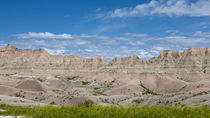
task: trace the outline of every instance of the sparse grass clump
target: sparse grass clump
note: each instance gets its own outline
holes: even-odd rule
[[[78,106],[84,106],[88,107],[94,104],[95,103],[91,100],[85,100],[85,101],[78,104]]]
[[[16,92],[15,97],[19,97],[24,98],[26,96],[19,94],[21,93],[17,93]]]
[[[73,80],[79,77],[77,76],[71,76],[73,77],[68,77],[67,80]]]
[[[203,91],[196,94],[193,94],[194,98],[196,96],[204,95],[209,93],[209,91]]]
[[[136,99],[131,102],[133,103],[139,104],[144,101],[143,100],[143,99]]]
[[[82,81],[82,85],[86,85],[90,84],[90,82],[84,81]]]
[[[97,95],[95,96],[99,95],[108,96],[108,95],[102,92],[98,91],[94,91],[94,95]]]
[[[55,105],[57,104],[53,101],[49,104],[51,105]]]
[[[206,106],[198,107],[192,107],[179,105],[177,106],[133,106],[129,107],[117,106],[104,106],[91,104],[91,106],[88,101],[88,103],[81,106],[55,106],[33,107],[23,107],[13,106],[1,105],[0,108],[6,110],[6,112],[0,112],[0,115],[4,115],[23,116],[30,116],[33,118],[210,118],[210,107]]]
[[[141,82],[140,86],[145,90],[144,94],[145,94],[158,95],[159,95],[159,94],[155,92],[150,90],[151,89],[146,88]]]
[[[43,82],[45,81],[39,78],[37,78],[38,81]]]
[[[99,87],[95,87],[94,90],[99,90],[100,88]]]

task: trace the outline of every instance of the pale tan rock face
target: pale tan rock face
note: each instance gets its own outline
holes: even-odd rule
[[[21,50],[9,44],[7,46],[0,49],[0,60],[1,70],[10,69],[15,70],[15,69],[27,71],[36,70],[43,70],[41,71],[50,70],[76,71],[79,72],[120,72],[143,73],[204,73],[202,72],[209,73],[210,71],[210,48],[194,48],[188,49],[183,52],[166,50],[161,53],[157,58],[153,58],[148,60],[140,60],[138,56],[134,55],[123,58],[115,57],[111,62],[107,62],[103,57],[98,57],[84,58],[79,56],[69,55],[68,56],[52,55],[48,54],[45,50]]]
[[[7,98],[13,100],[13,97],[22,97],[21,101],[25,101],[28,105],[40,103],[48,103],[54,101],[58,104],[66,104],[64,105],[74,104],[83,100],[90,99],[100,104],[136,104],[135,102],[152,105],[165,104],[168,100],[172,104],[182,103],[199,105],[210,101],[210,48],[194,48],[188,49],[182,52],[176,51],[165,50],[157,57],[146,60],[141,60],[138,56],[134,55],[122,58],[117,57],[108,63],[102,56],[86,58],[74,55],[60,56],[62,55],[51,55],[42,49],[36,50],[21,50],[9,44],[6,47],[0,48],[0,99],[2,99],[3,103],[10,103],[13,105],[16,100],[12,102],[7,100]],[[157,93],[146,93],[150,90]]]

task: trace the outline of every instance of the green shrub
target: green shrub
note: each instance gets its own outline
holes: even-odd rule
[[[78,104],[78,106],[83,106],[88,107],[94,104],[95,103],[91,100],[86,100],[83,102]]]
[[[53,101],[49,104],[51,105],[55,105],[57,104]]]
[[[151,90],[147,88],[141,83],[140,86],[145,90],[144,94],[159,95],[161,94],[155,93],[157,92],[151,91]]]
[[[143,99],[136,99],[131,102],[134,103],[139,104],[143,102]]]
[[[99,91],[94,91],[95,94],[93,95],[99,95],[108,96],[108,95]]]
[[[19,94],[21,93],[17,93],[16,92],[15,97],[19,97],[24,98],[26,96]]]
[[[84,81],[82,81],[82,85],[86,85],[90,84],[90,82]]]
[[[37,78],[38,81],[42,82],[45,81],[39,78]]]
[[[101,88],[97,87],[95,88],[93,89],[95,90],[99,90]]]
[[[71,76],[73,77],[68,77],[67,80],[73,80],[79,77],[77,76]]]

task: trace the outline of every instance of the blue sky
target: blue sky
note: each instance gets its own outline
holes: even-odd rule
[[[104,56],[107,60],[111,60],[115,57],[123,57],[135,54],[139,56],[142,59],[147,59],[158,55],[163,50],[179,50],[181,51],[193,47],[209,47],[210,41],[210,0],[0,0],[0,47],[6,46],[8,42],[21,49],[37,49],[41,48],[52,54],[59,54],[63,55],[74,54],[85,57],[98,56]]]

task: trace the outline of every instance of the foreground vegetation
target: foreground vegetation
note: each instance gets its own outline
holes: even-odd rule
[[[31,116],[34,118],[210,118],[210,107],[207,106],[197,107],[181,106],[183,105],[177,106],[152,106],[154,107],[148,106],[134,106],[130,107],[116,106],[105,106],[97,105],[83,104],[85,105],[75,106],[55,106],[33,107],[20,107],[14,106],[0,105],[0,111],[0,115],[27,116]],[[1,111],[2,109],[6,110],[5,112]]]

